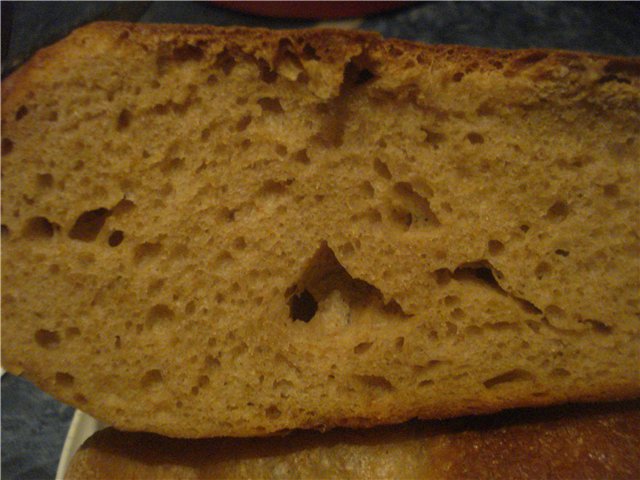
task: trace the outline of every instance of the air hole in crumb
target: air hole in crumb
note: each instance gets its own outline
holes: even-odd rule
[[[465,328],[465,333],[470,336],[477,336],[482,334],[484,330],[480,327],[476,325],[470,325]]]
[[[416,220],[421,224],[427,224],[433,226],[439,226],[440,222],[434,213],[431,208],[430,201],[425,197],[415,191],[411,183],[407,182],[399,182],[394,185],[393,191],[402,202],[404,207],[395,207],[394,209],[398,215],[395,220],[405,224],[407,228]],[[430,189],[426,186],[427,191],[426,195],[429,196]]]
[[[565,377],[570,376],[570,372],[567,370],[563,368],[553,368],[555,369],[551,370],[550,375],[552,377]]]
[[[116,349],[120,349],[121,347],[121,337],[119,336],[115,336],[115,338],[114,345]]]
[[[448,295],[444,297],[444,302],[446,306],[455,306],[455,305],[459,304],[460,300],[458,296],[452,295]]]
[[[166,174],[169,173],[173,173],[183,168],[184,166],[184,158],[174,157],[172,158],[166,158],[156,164],[159,168],[161,172]]]
[[[29,111],[27,107],[23,105],[19,107],[19,108],[16,112],[15,117],[16,121],[18,121],[22,119],[23,117],[27,115]]]
[[[603,187],[603,192],[605,196],[610,197],[616,197],[619,195],[620,191],[618,186],[614,184],[608,184]]]
[[[60,344],[60,336],[56,331],[52,331],[44,329],[41,329],[35,332],[35,339],[38,345],[43,348],[48,349],[52,349],[58,347]]]
[[[493,104],[489,101],[484,101],[476,110],[476,112],[478,116],[489,116],[494,114],[495,112],[495,108]]]
[[[368,198],[372,198],[374,197],[375,191],[373,187],[369,181],[365,181],[361,183],[360,188],[361,192]]]
[[[153,281],[149,283],[147,290],[147,296],[152,296],[161,291],[165,285],[165,281],[164,277],[159,279],[153,280]]]
[[[127,109],[123,109],[119,115],[117,121],[117,129],[118,131],[122,131],[128,128],[130,125],[132,118],[132,113]]]
[[[29,220],[25,226],[22,233],[25,238],[33,240],[42,239],[47,239],[53,237],[56,226],[44,217],[34,217]]]
[[[91,242],[95,240],[100,232],[106,220],[110,213],[108,209],[104,208],[99,208],[99,209],[83,212],[78,218],[67,236],[72,239],[87,242]]]
[[[596,333],[603,334],[609,334],[613,331],[613,327],[604,323],[600,321],[596,320],[586,319],[588,320],[582,320],[581,323],[585,323],[589,324]]]
[[[188,315],[192,315],[194,312],[195,314],[196,307],[194,301],[189,301],[185,307],[185,313]]]
[[[514,369],[510,371],[500,375],[494,377],[483,382],[484,388],[490,389],[503,384],[516,382],[527,381],[532,381],[536,379],[533,374],[525,370],[521,369]]]
[[[309,322],[314,316],[318,307],[317,301],[306,289],[299,294],[292,296],[289,303],[290,307],[290,317],[294,320],[300,320],[304,322]]]
[[[360,354],[364,353],[369,350],[372,345],[372,342],[363,342],[355,346],[353,350],[355,354]]]
[[[559,255],[565,257],[569,256],[569,251],[561,249],[556,249],[554,253],[557,255]]]
[[[449,336],[454,336],[456,335],[458,330],[457,326],[453,323],[449,322],[446,322],[446,335]]]
[[[146,259],[152,258],[158,255],[162,248],[162,244],[158,243],[145,242],[135,247],[134,252],[134,262],[139,263]]]
[[[10,154],[13,150],[14,144],[12,140],[8,138],[3,138],[1,142],[1,152],[2,156]]]
[[[132,201],[125,198],[121,199],[112,210],[111,213],[114,216],[120,216],[129,212],[135,208],[135,203]]]
[[[268,84],[274,83],[277,79],[277,72],[272,69],[271,68],[268,62],[262,59],[258,59],[258,66],[260,73],[260,80]]]
[[[567,216],[569,212],[569,208],[566,202],[562,201],[556,201],[548,210],[545,218],[555,221],[560,221],[564,220]]]
[[[245,115],[240,119],[236,125],[236,130],[240,132],[245,131],[247,127],[248,127],[252,120],[252,116],[250,115]]]
[[[263,111],[274,113],[284,113],[284,111],[278,98],[264,97],[260,99],[259,98],[258,103],[261,107]]]
[[[464,75],[464,73],[462,72],[457,72],[452,76],[452,80],[455,82],[459,82],[463,79]]]
[[[281,416],[281,411],[274,405],[272,405],[266,409],[265,410],[265,414],[267,418],[275,420]]]
[[[277,154],[282,157],[286,156],[288,152],[288,150],[286,146],[281,144],[276,144],[275,149],[276,154]]]
[[[311,44],[307,43],[303,46],[302,53],[302,58],[307,61],[312,60],[320,60],[320,58],[317,53],[316,48],[314,48]]]
[[[9,234],[10,234],[10,230],[7,225],[3,224],[1,226],[1,235],[3,239],[8,238]]]
[[[530,227],[528,225],[524,224],[523,224],[519,227],[522,232],[527,233],[529,231]]]
[[[227,207],[222,207],[220,210],[219,214],[219,218],[227,222],[233,222],[235,219],[235,215],[236,211],[231,209]]]
[[[444,134],[437,132],[425,128],[421,128],[425,134],[425,142],[430,145],[434,147],[435,149],[439,148],[439,144],[443,142],[446,138]]]
[[[75,327],[68,327],[65,332],[66,338],[67,338],[69,339],[74,338],[80,335],[80,331],[79,328]]]
[[[440,269],[439,269],[434,272],[435,277],[437,285],[445,285],[449,283],[452,277],[451,273],[448,269],[444,268]]]
[[[311,162],[308,155],[306,149],[304,149],[299,151],[292,156],[293,160],[303,164],[307,165]]]
[[[517,299],[518,303],[523,311],[529,314],[538,315],[539,315],[543,312],[542,311],[532,303],[526,300],[522,299]]]
[[[460,308],[455,308],[451,313],[451,317],[457,319],[461,319],[465,317],[466,315],[464,311]]]
[[[280,195],[286,192],[287,187],[293,182],[293,179],[290,179],[282,181],[278,181],[271,179],[264,181],[260,192],[265,195]]]
[[[503,252],[504,251],[504,247],[503,243],[497,240],[490,240],[488,243],[488,249],[490,254],[493,255],[497,255]]]
[[[174,48],[172,54],[173,59],[178,62],[194,61],[198,61],[202,59],[204,55],[202,48],[194,45],[185,44],[181,46]]]
[[[159,369],[153,369],[146,372],[142,378],[140,382],[142,387],[146,389],[151,388],[159,384],[163,381],[163,377]]]
[[[215,67],[221,69],[225,75],[229,75],[235,66],[236,62],[235,58],[231,55],[229,51],[225,48],[217,57],[215,63]]]
[[[404,337],[397,337],[394,344],[397,351],[402,351],[403,347],[404,347],[405,339]]]
[[[535,376],[530,372],[517,368],[507,372],[489,379],[483,382],[484,388],[491,388],[508,383],[527,381],[531,381],[535,380]]]
[[[484,137],[480,134],[476,132],[471,132],[466,135],[467,140],[472,144],[480,144],[484,143]]]
[[[146,327],[151,328],[160,323],[170,321],[175,317],[174,313],[167,305],[163,304],[159,304],[152,307],[149,311],[146,318]]]
[[[377,158],[375,158],[373,163],[374,171],[379,175],[384,178],[388,180],[392,178],[392,176],[388,167],[384,162]]]
[[[389,218],[404,230],[409,229],[413,222],[413,217],[412,213],[408,210],[404,208],[397,205],[391,207],[389,214]]]
[[[64,372],[56,372],[55,377],[55,384],[64,388],[67,388],[72,386],[74,382],[74,378],[71,374]]]
[[[84,395],[80,394],[76,394],[73,398],[75,399],[73,400],[79,404],[84,405],[88,403],[88,400]]]
[[[419,382],[418,386],[421,387],[423,387],[431,385],[435,382],[432,380],[426,379],[428,380],[424,380],[420,382]]]
[[[200,388],[204,388],[209,385],[210,381],[209,377],[206,375],[202,375],[198,377],[198,385]]]
[[[237,237],[234,241],[234,248],[239,249],[237,250],[242,250],[246,248],[246,241],[244,237]]]
[[[122,242],[124,238],[124,233],[120,230],[116,230],[111,233],[108,239],[108,243],[110,247],[115,247],[119,246]]]
[[[53,186],[54,180],[52,175],[47,173],[48,174],[38,174],[36,178],[36,182],[38,187],[41,188],[50,188]]]
[[[205,358],[205,365],[210,368],[215,368],[220,366],[220,361],[216,358],[215,358],[211,355],[207,355]]]
[[[354,375],[354,378],[364,385],[368,387],[382,390],[387,391],[391,391],[395,390],[395,388],[390,381],[386,378],[382,376],[368,375]]]
[[[548,263],[543,261],[539,263],[535,269],[535,274],[538,279],[542,279],[544,276],[548,275],[551,271],[551,265]]]

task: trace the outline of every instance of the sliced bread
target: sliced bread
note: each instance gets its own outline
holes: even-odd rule
[[[415,417],[436,418],[569,401],[624,398],[640,395],[640,234],[640,60],[551,51],[501,51],[385,40],[374,34],[325,30],[279,31],[186,26],[98,23],[79,29],[68,38],[40,53],[2,84],[2,366],[28,378],[48,392],[116,427],[184,437],[259,435],[292,428],[377,425]]]

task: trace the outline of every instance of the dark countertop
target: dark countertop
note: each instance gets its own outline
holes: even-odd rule
[[[396,10],[367,18],[359,25],[361,29],[378,31],[384,35],[429,43],[454,43],[488,47],[511,48],[541,47],[580,50],[617,55],[640,56],[640,3],[525,2],[468,2],[452,3],[426,2],[412,4]],[[259,26],[277,28],[303,28],[315,25],[316,21],[275,19],[240,14],[203,2],[2,2],[2,73],[3,77],[30,56],[36,50],[61,38],[74,28],[94,20],[116,20],[171,23],[204,23],[223,26],[230,25]],[[72,408],[61,404],[23,380],[7,374],[2,379],[1,391],[2,401],[2,476],[5,480],[22,479],[54,479],[58,461],[73,412]]]

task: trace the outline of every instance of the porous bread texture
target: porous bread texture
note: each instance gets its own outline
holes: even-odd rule
[[[610,478],[636,480],[640,475],[640,411],[637,402],[519,410],[486,417],[463,418],[446,421],[416,422],[389,427],[360,430],[337,429],[323,434],[307,431],[276,438],[178,440],[151,434],[128,433],[107,429],[92,436],[71,460],[66,480],[149,478],[188,479],[251,478],[256,479],[366,479],[479,480],[560,478],[587,480]]]
[[[568,401],[622,398],[640,394],[639,241],[640,61],[554,51],[497,51],[458,47],[431,47],[364,34],[322,30],[280,31],[103,23],[88,26],[38,55],[3,84],[2,135],[3,204],[2,305],[3,365],[61,399],[121,429],[149,431],[179,437],[258,435],[298,427],[366,426],[418,417],[433,418]]]

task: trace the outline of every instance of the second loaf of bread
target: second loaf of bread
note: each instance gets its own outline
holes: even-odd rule
[[[187,437],[261,434],[298,427],[365,426],[417,417],[432,418],[575,400],[630,397],[639,394],[639,226],[640,64],[637,60],[548,51],[495,51],[458,47],[432,47],[381,38],[372,34],[329,31],[274,32],[262,30],[94,23],[38,55],[3,84],[2,297],[3,364],[59,398],[119,428]]]

